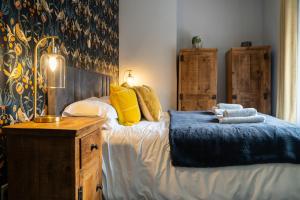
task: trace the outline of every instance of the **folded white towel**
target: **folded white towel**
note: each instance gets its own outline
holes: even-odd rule
[[[219,118],[219,123],[224,124],[231,124],[248,123],[258,123],[265,122],[265,117],[261,115],[255,115],[257,116],[243,117],[219,117],[218,120]]]
[[[221,115],[222,117],[225,110],[224,109],[220,109],[217,107],[213,107],[212,110],[213,113],[218,116]]]
[[[239,104],[230,104],[224,103],[221,103],[217,104],[217,107],[220,109],[232,109],[230,110],[237,109],[243,109],[243,106]]]
[[[253,108],[244,108],[246,109],[232,110],[226,110],[223,112],[223,116],[226,117],[243,117],[256,116],[257,114],[257,110]]]

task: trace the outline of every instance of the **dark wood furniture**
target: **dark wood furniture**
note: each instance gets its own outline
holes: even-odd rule
[[[64,118],[60,123],[36,123],[32,122],[16,124],[3,129],[7,136],[8,142],[8,195],[10,200],[70,200],[74,199],[79,200],[97,200],[102,199],[102,161],[101,128],[103,120],[99,118],[81,118]]]
[[[193,110],[205,110],[210,109],[216,104],[217,92],[217,49],[210,49],[203,48],[199,49],[181,49],[179,56],[179,63],[178,96],[178,110],[188,111]]]
[[[271,114],[271,46],[258,46],[256,47],[245,47],[233,48],[228,51],[226,56],[227,60],[227,99],[228,103],[237,103],[241,104],[245,107],[251,107],[255,108],[260,112],[268,114]]]

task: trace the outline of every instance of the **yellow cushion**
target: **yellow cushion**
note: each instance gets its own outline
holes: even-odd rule
[[[133,89],[128,88],[119,86],[111,85],[110,88],[110,100],[112,105],[116,110],[118,114],[118,119],[120,124],[127,126],[130,126],[139,122],[141,118],[141,116],[140,112],[136,95]]]
[[[162,113],[162,108],[159,99],[154,91],[151,87],[144,85],[142,86],[137,86],[133,87],[137,95],[140,108],[144,117],[149,121],[159,121]]]

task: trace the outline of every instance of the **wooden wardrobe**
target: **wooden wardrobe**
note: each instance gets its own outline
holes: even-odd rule
[[[227,99],[228,103],[237,103],[241,104],[245,107],[251,107],[255,108],[260,112],[268,114],[271,114],[271,46],[258,46],[256,47],[247,47],[233,48],[228,51],[226,56],[227,64]]]
[[[197,110],[207,110],[212,108],[216,104],[217,92],[217,49],[212,49],[203,48],[199,49],[181,49],[179,56],[179,71],[178,88],[178,110],[186,111]]]

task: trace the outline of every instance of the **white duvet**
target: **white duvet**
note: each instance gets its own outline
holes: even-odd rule
[[[210,199],[214,200],[223,199],[272,199],[276,200],[283,199],[300,199],[300,165],[286,164],[269,164],[242,166],[213,168],[187,168],[173,167],[170,160],[169,134],[169,117],[166,112],[160,122],[151,122],[143,121],[136,125],[131,127],[126,127],[115,124],[112,124],[113,129],[103,131],[104,142],[103,145],[103,191],[106,199],[124,199],[128,200],[151,199],[171,199],[169,200],[184,199],[190,200],[197,199]]]

